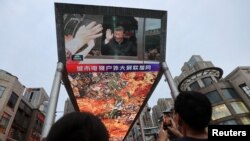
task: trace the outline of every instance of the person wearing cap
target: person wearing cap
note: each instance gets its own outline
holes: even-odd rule
[[[210,122],[212,114],[212,107],[211,103],[207,97],[202,93],[193,91],[186,91],[184,92],[180,92],[178,96],[176,98],[174,104],[174,112],[173,117],[176,124],[183,136],[176,139],[174,140],[177,141],[207,141],[208,139],[208,134],[206,130]],[[163,129],[162,125],[159,134],[159,141],[165,141],[169,139],[168,137],[168,133]]]
[[[168,138],[172,140],[173,139],[175,139],[183,136],[181,132],[178,129],[178,128],[173,119],[173,107],[171,107],[169,108],[164,111],[163,112],[163,128],[166,132],[167,130],[168,136]]]
[[[124,28],[121,26],[119,26],[114,29],[114,33],[112,33],[111,29],[107,29],[106,32],[106,37],[104,41],[104,45],[103,45],[101,50],[102,54],[103,55],[107,55],[124,56],[137,56],[137,49],[134,43],[128,39],[124,38]]]

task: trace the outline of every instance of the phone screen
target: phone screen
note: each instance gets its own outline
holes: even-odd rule
[[[163,119],[163,126],[164,130],[168,129],[166,128],[170,126],[171,128],[172,125],[171,118],[169,114],[164,114]]]

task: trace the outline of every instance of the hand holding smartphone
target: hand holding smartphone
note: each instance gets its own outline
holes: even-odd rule
[[[163,119],[163,129],[166,130],[169,128],[167,127],[172,127],[172,123],[171,116],[168,114],[164,114]]]

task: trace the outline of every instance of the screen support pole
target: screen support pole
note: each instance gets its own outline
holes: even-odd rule
[[[42,132],[42,136],[41,139],[45,138],[48,134],[49,131],[51,127],[54,122],[55,118],[55,114],[58,100],[59,93],[62,77],[62,73],[64,66],[63,68],[63,63],[59,62],[58,62],[54,78],[50,95],[50,98],[48,108],[48,112],[47,112],[43,128]]]
[[[166,63],[167,62],[162,62],[162,66],[166,80],[167,81],[171,91],[171,95],[173,99],[175,99],[179,92],[174,81],[169,69]]]

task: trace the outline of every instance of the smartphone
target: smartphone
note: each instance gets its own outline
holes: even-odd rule
[[[163,118],[163,129],[165,130],[169,129],[167,128],[172,126],[172,121],[169,119],[171,118],[170,115],[166,114],[165,114]]]

